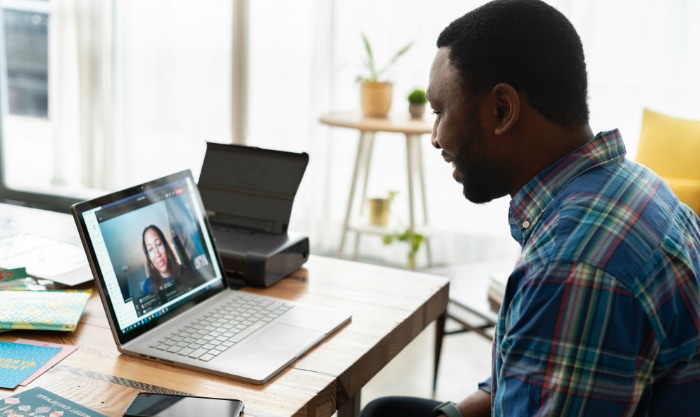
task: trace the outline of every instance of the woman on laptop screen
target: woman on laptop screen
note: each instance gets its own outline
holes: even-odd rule
[[[163,233],[156,225],[149,225],[144,230],[142,236],[142,242],[143,250],[147,260],[146,264],[148,273],[148,278],[143,282],[142,293],[144,295],[160,290],[173,288],[180,284],[178,281],[188,275],[186,270],[176,260],[174,254]]]

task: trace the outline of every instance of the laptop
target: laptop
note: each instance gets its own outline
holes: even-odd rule
[[[256,384],[263,384],[311,348],[351,320],[349,313],[243,292],[229,287],[199,192],[190,170],[171,175],[87,201],[75,204],[71,208],[117,347],[124,354],[210,373]]]

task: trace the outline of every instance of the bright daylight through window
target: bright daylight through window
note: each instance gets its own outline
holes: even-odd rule
[[[230,0],[208,0],[205,7],[192,7],[192,3],[163,0],[77,1],[21,0],[0,0],[2,86],[0,96],[3,109],[0,142],[0,197],[6,201],[15,201],[66,212],[72,202],[188,168],[198,175],[207,142],[231,142],[232,8]]]
[[[49,193],[56,180],[53,176],[51,115],[49,103],[49,51],[50,3],[46,1],[6,1],[1,2],[2,32],[0,39],[4,41],[0,48],[3,53],[1,60],[3,69],[0,98],[3,102],[1,145],[2,188],[20,192],[30,190],[42,193]]]

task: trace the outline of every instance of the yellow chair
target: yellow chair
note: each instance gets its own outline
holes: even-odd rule
[[[643,118],[638,150],[635,160],[640,163],[650,168],[664,179],[680,200],[692,208],[700,216],[700,120],[691,120],[674,117],[644,109]]]

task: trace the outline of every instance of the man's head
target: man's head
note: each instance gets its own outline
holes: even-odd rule
[[[587,81],[585,61],[580,39],[570,22],[554,8],[538,0],[495,0],[468,13],[450,24],[440,35],[437,42],[438,50],[431,71],[428,95],[436,116],[433,144],[442,149],[445,159],[456,164],[454,178],[463,183],[465,196],[471,201],[481,203],[512,193],[516,174],[510,166],[514,157],[505,141],[491,140],[493,136],[510,134],[524,136],[533,132],[531,120],[536,118],[565,132],[573,132],[588,126]]]
[[[437,47],[450,47],[450,62],[459,69],[466,93],[477,94],[490,89],[499,82],[507,83],[526,95],[533,107],[552,122],[571,128],[576,128],[588,122],[587,91],[587,75],[582,45],[579,37],[569,20],[554,8],[539,0],[496,0],[472,11],[451,23],[438,37]]]

